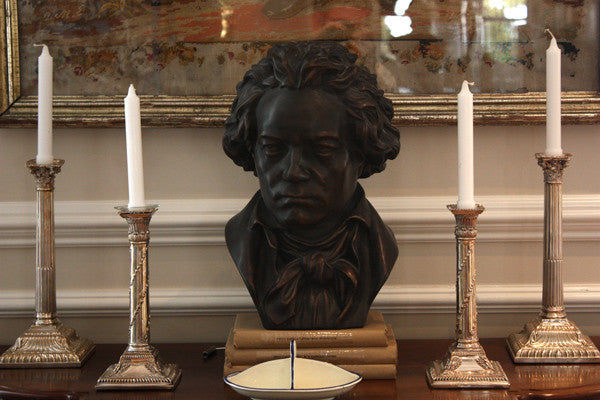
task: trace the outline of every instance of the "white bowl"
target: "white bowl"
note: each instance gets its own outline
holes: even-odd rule
[[[293,368],[291,358],[282,359],[264,362],[242,371],[229,374],[223,380],[237,392],[256,400],[269,399],[331,399],[350,390],[361,381],[362,377],[358,374],[347,371],[332,364],[314,360],[293,357]],[[292,372],[293,376],[293,390],[292,387]]]

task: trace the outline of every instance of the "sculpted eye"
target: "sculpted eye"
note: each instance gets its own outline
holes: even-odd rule
[[[259,137],[256,144],[256,150],[262,154],[267,157],[278,157],[285,152],[286,143],[279,138],[269,135],[262,133]]]
[[[264,153],[269,156],[275,156],[281,153],[281,145],[273,143],[263,143],[261,147]]]
[[[332,155],[339,149],[340,145],[337,141],[329,140],[323,140],[316,143],[315,151],[318,156],[326,157]]]

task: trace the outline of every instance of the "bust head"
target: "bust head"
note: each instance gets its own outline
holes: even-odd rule
[[[253,150],[255,172],[259,178],[262,198],[276,224],[300,237],[318,239],[331,231],[349,211],[360,171],[364,164],[364,157],[347,133],[347,118],[343,105],[337,97],[319,89],[307,88],[301,89],[275,88],[267,91],[258,103],[256,110],[257,137]]]
[[[320,237],[335,227],[347,213],[359,179],[384,170],[386,160],[394,158],[399,152],[399,133],[391,123],[393,112],[392,104],[377,86],[376,77],[365,68],[355,64],[356,57],[336,42],[284,43],[273,47],[265,58],[251,68],[237,87],[237,97],[233,104],[231,116],[227,120],[223,144],[226,154],[246,170],[253,171],[259,177],[261,194],[275,224],[301,237]]]

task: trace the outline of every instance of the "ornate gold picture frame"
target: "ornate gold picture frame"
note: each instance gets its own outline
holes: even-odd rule
[[[563,124],[587,124],[600,122],[599,48],[597,15],[600,5],[596,0],[353,0],[88,0],[35,0],[18,4],[18,0],[4,0],[0,65],[2,80],[0,99],[0,127],[34,127],[37,122],[36,72],[38,51],[31,44],[41,42],[48,44],[54,57],[54,125],[60,127],[110,127],[124,125],[123,98],[129,83],[135,84],[142,101],[142,122],[146,126],[205,127],[223,125],[234,97],[234,86],[251,64],[258,62],[274,42],[290,40],[338,40],[358,54],[359,61],[376,73],[395,109],[395,122],[399,125],[447,125],[456,123],[456,93],[463,79],[475,81],[475,124],[540,124],[545,122],[545,52],[548,42],[542,31],[547,27],[553,31],[563,51]]]

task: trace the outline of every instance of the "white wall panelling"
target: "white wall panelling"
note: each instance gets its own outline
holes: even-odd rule
[[[201,199],[197,200],[155,200],[151,201],[161,205],[151,222],[151,242],[153,246],[164,245],[224,245],[223,229],[226,221],[247,203],[247,199]],[[446,205],[455,202],[455,198],[432,196],[428,197],[378,197],[369,198],[386,223],[391,226],[399,242],[445,242],[454,240],[453,230],[454,220]],[[127,226],[113,208],[121,203],[114,201],[90,201],[68,202],[55,203],[55,230],[57,247],[87,247],[128,245],[126,234]],[[487,208],[479,218],[477,242],[514,241],[541,241],[543,233],[543,196],[478,196],[477,201]],[[563,228],[565,241],[600,241],[600,194],[587,195],[566,195],[563,199]],[[35,202],[2,202],[0,206],[0,248],[34,247],[35,243]]]
[[[245,288],[232,288],[215,290],[207,289],[151,289],[151,315],[156,316],[193,316],[232,315],[236,313],[254,311],[254,306]],[[385,285],[374,302],[374,308],[381,310],[387,314],[448,314],[455,311],[455,293],[453,285]],[[59,316],[72,317],[108,317],[128,315],[128,290],[108,289],[95,290],[61,290],[57,292],[57,304]],[[478,285],[477,290],[479,314],[508,313],[537,313],[541,306],[541,285],[516,285]],[[589,313],[600,313],[600,284],[565,285],[565,301],[568,312]],[[34,308],[34,292],[30,290],[7,290],[0,292],[0,318],[25,317],[31,316]]]

